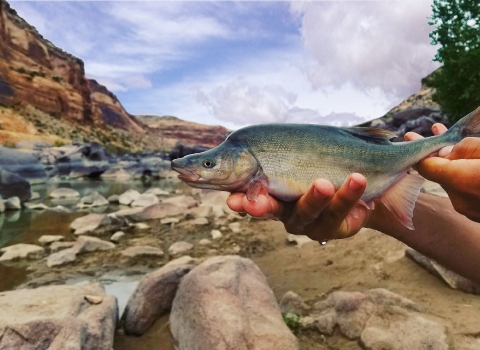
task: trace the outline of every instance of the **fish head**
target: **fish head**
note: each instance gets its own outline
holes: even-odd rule
[[[178,178],[193,187],[199,188],[223,190],[228,191],[237,189],[246,183],[258,171],[258,163],[254,156],[247,150],[243,146],[230,143],[224,143],[214,148],[201,153],[193,154],[173,160],[171,163],[172,170],[179,172]]]

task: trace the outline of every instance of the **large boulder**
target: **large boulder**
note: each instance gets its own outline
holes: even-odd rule
[[[157,270],[143,276],[132,295],[129,298],[126,308],[122,317],[124,324],[126,334],[133,335],[141,335],[161,316],[167,313],[170,309],[176,292],[181,279],[192,269],[194,265],[182,263],[178,264],[173,261]]]
[[[251,260],[235,256],[222,256],[208,259],[194,269],[182,279],[173,302],[170,318],[171,332],[179,350],[207,349],[211,350],[224,349],[235,349],[239,350],[258,349],[295,350],[299,348],[297,341],[284,322],[274,295],[261,271]]]
[[[51,192],[49,195],[50,198],[58,199],[65,198],[75,198],[80,196],[79,192],[73,189],[69,188],[65,188],[61,187],[63,188],[58,188]]]
[[[27,180],[31,184],[44,183],[47,179],[47,174],[43,165],[34,155],[27,153],[21,152],[17,150],[3,147],[0,147],[0,168],[13,173]]]
[[[28,201],[31,197],[31,187],[29,182],[21,176],[6,170],[0,168],[0,195],[4,198],[9,198],[15,196],[19,197],[22,202]]]
[[[58,171],[60,175],[67,175],[73,178],[86,176],[87,177],[95,177],[99,176],[108,169],[110,168],[110,163],[113,159],[106,149],[96,142],[92,142],[91,144],[81,146],[57,159]]]
[[[110,350],[113,345],[114,332],[118,316],[116,297],[105,295],[102,285],[96,284],[89,284],[81,286],[48,286],[35,289],[24,289],[0,293],[0,349],[45,349],[58,350],[71,349],[94,350]],[[101,302],[97,304],[92,304],[86,300],[92,296],[100,297]]]
[[[109,214],[98,214],[92,213],[85,216],[76,219],[70,224],[70,228],[73,230],[75,235],[79,235],[87,233],[94,233],[98,235],[105,233],[111,233],[117,231],[126,225],[125,218],[119,217],[115,215]]]

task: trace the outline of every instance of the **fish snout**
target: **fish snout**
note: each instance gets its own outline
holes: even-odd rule
[[[183,158],[178,158],[171,161],[171,169],[179,173],[178,178],[184,181],[195,181],[199,179],[200,177],[199,175],[194,173],[192,170],[187,167],[188,166],[187,161]]]

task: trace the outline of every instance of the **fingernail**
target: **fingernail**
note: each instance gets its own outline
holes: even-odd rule
[[[350,180],[349,185],[349,189],[352,191],[356,191],[362,187],[362,185],[355,182],[356,181]]]
[[[440,157],[444,157],[448,156],[451,152],[453,150],[454,146],[448,146],[443,148],[438,152],[438,156]]]
[[[325,198],[325,197],[321,192],[316,189],[318,188],[314,188],[314,194],[315,198],[320,199]]]
[[[433,134],[436,134],[438,131],[437,125],[435,123],[432,127],[432,130]]]

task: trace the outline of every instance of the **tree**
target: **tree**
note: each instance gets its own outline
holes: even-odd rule
[[[438,102],[453,123],[480,106],[480,2],[476,0],[434,0],[432,7],[433,13],[429,24],[435,27],[430,36],[433,45],[441,44],[434,60],[442,64],[441,68],[434,72],[426,82],[428,86],[436,88],[436,92],[433,97],[434,101]]]

